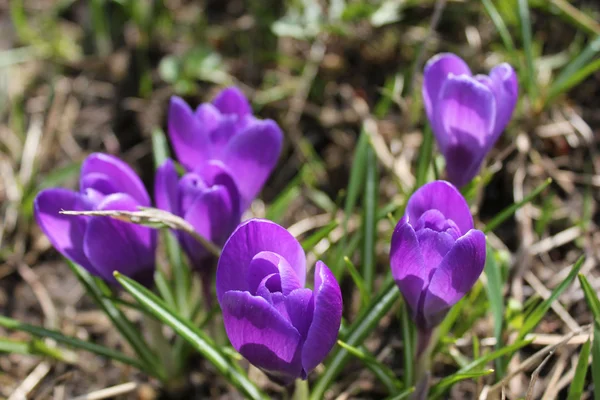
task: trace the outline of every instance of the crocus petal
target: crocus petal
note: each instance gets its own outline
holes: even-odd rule
[[[252,113],[252,109],[247,99],[239,89],[235,87],[230,87],[221,91],[215,98],[212,103],[222,114],[235,114],[241,117]]]
[[[83,192],[87,187],[86,176],[92,174],[101,174],[107,176],[116,192],[127,193],[142,206],[150,207],[150,198],[139,176],[126,163],[115,157],[107,154],[99,153],[94,153],[86,158],[81,168],[80,188]]]
[[[178,215],[179,213],[178,198],[178,182],[179,178],[174,164],[172,160],[168,159],[156,170],[154,192],[155,201],[158,208],[165,210],[173,214]]]
[[[68,210],[77,211],[88,210],[79,194],[70,190],[56,188],[42,190],[36,197],[34,201],[34,216],[39,226],[46,235],[54,247],[64,256],[83,267],[93,274],[99,275],[94,267],[89,261],[83,250],[83,239],[87,225],[85,217],[60,214],[60,210]]]
[[[407,204],[406,213],[411,223],[416,223],[423,214],[429,210],[433,209],[438,210],[447,218],[452,220],[460,230],[461,234],[464,234],[468,231],[473,228],[473,219],[470,212],[469,207],[464,198],[456,188],[451,184],[445,181],[435,181],[426,184],[420,188],[412,195]]]
[[[113,179],[107,175],[103,173],[90,173],[81,176],[80,180],[80,184],[81,192],[84,193],[90,189],[95,191],[100,194],[104,195],[108,195],[119,191],[113,184]]]
[[[446,232],[437,232],[428,228],[416,231],[417,238],[421,254],[424,261],[426,260],[426,264],[435,267],[439,265],[444,257],[452,247],[454,244],[456,239]]]
[[[490,77],[493,83],[493,90],[495,95],[497,107],[496,118],[494,129],[493,137],[488,148],[491,148],[510,120],[518,99],[518,81],[517,76],[513,68],[507,62],[494,67],[490,72]]]
[[[211,104],[204,103],[199,105],[196,109],[194,114],[199,125],[202,129],[203,132],[209,133],[213,130],[218,127],[221,121],[222,116],[218,109]]]
[[[256,120],[232,138],[224,150],[222,160],[230,169],[238,186],[242,199],[241,207],[245,210],[260,191],[277,162],[282,148],[283,135],[277,124],[271,120]]]
[[[296,273],[301,287],[305,285],[306,265],[305,253],[297,240],[284,228],[268,220],[256,219],[251,219],[239,225],[224,245],[218,264],[216,278],[217,296],[220,302],[224,293],[230,290],[248,291],[249,287],[247,279],[247,269],[255,255],[264,251],[269,251],[280,255],[287,260]]]
[[[431,270],[437,266],[424,262],[419,246],[418,240],[415,232],[405,215],[398,223],[393,233],[391,242],[390,255],[390,263],[392,275],[412,313],[416,316],[421,295],[429,279]]]
[[[212,128],[210,124],[206,126],[202,125],[186,102],[180,98],[175,96],[171,98],[168,119],[168,132],[175,152],[179,161],[188,169],[192,169],[197,165],[206,162],[211,156],[209,133]]]
[[[301,336],[293,325],[284,318],[264,298],[252,296],[249,292],[229,291],[221,296],[220,300],[226,332],[234,348],[254,365],[262,369],[270,375],[285,384],[290,383],[301,373],[302,366],[300,362]]]
[[[433,129],[442,150],[448,145],[455,143],[466,143],[472,146],[484,147],[494,128],[496,113],[496,101],[493,92],[484,84],[469,76],[462,75],[448,77],[442,87],[433,118]]]
[[[86,255],[102,278],[108,281],[114,281],[113,271],[118,271],[137,280],[147,284],[151,281],[154,270],[154,253],[156,245],[156,231],[149,228],[105,217],[90,217],[83,241],[83,248]],[[138,209],[139,203],[132,197],[123,193],[116,193],[106,197],[98,207],[98,210],[118,210],[133,211]]]
[[[424,300],[423,313],[429,325],[434,326],[441,321],[447,310],[462,298],[472,287],[479,277],[483,270],[486,256],[485,236],[481,231],[472,229],[459,239],[454,246],[447,254],[433,274]]]
[[[232,203],[232,209],[237,211],[239,215],[236,219],[240,218],[244,210],[241,209],[241,204],[240,193],[231,171],[223,162],[216,160],[212,160],[207,163],[200,166],[196,171],[204,180],[208,186],[212,186],[216,185],[220,186],[224,186],[227,190]]]
[[[224,186],[214,186],[201,193],[191,204],[184,215],[184,219],[192,225],[195,231],[206,239],[218,244],[223,243],[234,228],[237,221],[233,219],[233,215],[237,215],[237,210],[233,210],[232,203],[227,190]],[[182,234],[184,247],[198,268],[202,262],[204,258],[208,255],[207,250],[203,248],[199,242],[188,234]]]
[[[459,57],[450,53],[441,53],[431,58],[425,66],[424,71],[422,91],[425,109],[429,120],[432,121],[435,107],[443,84],[449,74],[458,75],[464,74],[471,75],[471,71],[465,62]]]
[[[339,285],[335,277],[326,265],[322,261],[317,261],[315,269],[315,286],[314,297],[315,307],[313,319],[306,338],[302,352],[302,365],[305,376],[324,360],[336,342],[341,321],[342,311],[342,297]]]
[[[254,295],[257,289],[265,277],[279,273],[278,264],[282,257],[275,253],[266,251],[264,251],[257,254],[252,260],[247,270],[248,291]]]
[[[313,316],[315,308],[313,291],[305,288],[300,288],[293,291],[287,296],[285,298],[285,303],[290,321],[300,334],[303,340],[305,340],[313,320]]]

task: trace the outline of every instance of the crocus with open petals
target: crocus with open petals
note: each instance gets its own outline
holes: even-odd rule
[[[168,132],[178,160],[188,171],[194,171],[212,160],[222,161],[239,189],[241,210],[245,210],[260,191],[276,164],[282,147],[283,134],[277,124],[272,119],[261,120],[254,117],[248,100],[238,88],[230,87],[221,91],[212,102],[202,104],[194,111],[180,97],[172,97],[168,117]]]
[[[425,109],[438,145],[446,160],[446,170],[448,180],[459,187],[469,182],[479,171],[486,155],[492,148],[510,120],[516,104],[518,95],[518,86],[517,77],[512,67],[506,63],[499,64],[492,69],[489,75],[473,75],[465,62],[454,54],[445,53],[434,56],[425,66],[422,91]]]
[[[484,267],[486,255],[485,235],[481,231],[474,229],[473,221],[467,202],[453,185],[445,181],[434,181],[419,188],[408,201],[405,214],[394,230],[391,243],[390,260],[392,274],[402,294],[414,320],[421,334],[427,337],[435,326],[439,324],[449,309],[469,291],[479,277]]]
[[[137,211],[139,206],[150,207],[150,198],[141,180],[129,166],[114,156],[98,153],[89,155],[82,165],[79,186],[79,191],[57,188],[45,189],[36,196],[34,203],[34,215],[39,225],[54,247],[67,258],[80,265],[93,274],[114,283],[113,271],[118,271],[145,284],[151,283],[155,265],[156,231],[149,228],[105,217],[76,216],[60,214],[61,210],[83,211],[104,210],[114,210]]]
[[[185,173],[180,179],[172,159],[166,161],[157,170],[155,180],[155,200],[158,207],[181,217],[191,224],[195,231],[208,240],[220,246],[224,243],[240,221],[242,211],[240,205],[241,199],[236,183],[226,167],[221,161],[211,160],[192,171]],[[206,272],[205,263],[211,254],[189,234],[181,232],[176,233],[194,268]]]
[[[226,332],[234,348],[253,364],[261,369],[274,381],[286,385],[298,378],[304,379],[328,354],[336,341],[341,321],[342,309],[342,299],[339,285],[328,267],[321,260],[316,263],[314,278],[314,290],[305,288],[306,262],[305,253],[296,239],[284,228],[268,220],[252,219],[240,225],[226,242],[218,263],[216,282],[217,296],[222,310]]]

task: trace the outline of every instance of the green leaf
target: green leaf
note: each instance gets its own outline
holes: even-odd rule
[[[321,228],[304,240],[303,240],[301,244],[303,249],[308,252],[313,249],[316,245],[318,243],[323,239],[329,236],[330,233],[339,225],[338,221],[334,220],[325,226]]]
[[[57,331],[51,330],[36,326],[27,324],[4,316],[0,316],[0,326],[6,328],[25,332],[37,337],[54,339],[57,342],[79,349],[83,350],[127,364],[146,372],[152,372],[147,370],[144,364],[121,353],[106,347],[65,335]]]
[[[415,374],[415,352],[416,348],[415,337],[415,325],[411,320],[406,302],[404,302],[400,312],[401,325],[403,342],[404,349],[403,353],[404,363],[404,378],[405,386],[409,387],[414,384]]]
[[[531,23],[528,0],[518,0],[518,9],[521,28],[521,32],[526,62],[526,80],[529,97],[532,104],[535,103],[537,95],[537,85],[536,78],[537,76],[533,61],[534,57],[533,51]]]
[[[154,162],[155,168],[160,167],[170,156],[170,154],[166,137],[162,129],[160,128],[154,128],[152,132],[152,145]]]
[[[582,346],[573,379],[570,385],[567,400],[580,400],[583,396],[584,389],[588,366],[591,343],[588,338],[588,341]]]
[[[502,333],[504,318],[504,298],[502,289],[504,282],[503,282],[499,266],[492,248],[488,245],[485,268],[484,270],[487,280],[486,290],[489,301],[489,306],[493,317],[494,325],[494,336],[496,339],[496,349],[503,348]],[[496,376],[500,377],[504,375],[503,371],[504,365],[501,360],[497,360],[496,365]]]
[[[460,373],[454,374],[439,381],[430,391],[428,398],[432,399],[436,399],[440,397],[443,393],[453,385],[458,382],[463,380],[482,377],[490,374],[494,372],[493,368],[488,370],[472,372],[464,373]]]
[[[537,187],[528,195],[523,198],[520,202],[512,204],[503,210],[495,216],[492,220],[488,222],[483,230],[484,234],[492,231],[506,220],[511,216],[519,209],[524,205],[530,202],[537,196],[547,187],[552,183],[552,179],[548,178],[546,181]]]
[[[422,186],[427,182],[427,174],[429,170],[431,163],[433,152],[433,133],[428,123],[423,133],[423,141],[420,150],[419,154],[419,158],[415,188],[414,190],[416,190]]]
[[[470,372],[473,370],[483,366],[490,362],[495,360],[506,355],[512,354],[514,352],[532,343],[533,339],[527,340],[519,340],[512,344],[484,355],[473,361],[460,369],[460,370],[456,372],[461,374]]]
[[[362,349],[352,346],[338,339],[338,345],[347,350],[354,356],[363,362],[367,368],[373,372],[390,393],[395,393],[403,387],[402,383],[396,379],[394,372],[390,368]]]
[[[394,396],[388,398],[387,400],[402,400],[407,398],[415,391],[415,387],[412,387]]]
[[[362,277],[352,262],[349,258],[345,256],[344,259],[346,267],[354,283],[358,289],[360,294],[361,300],[361,304],[365,306],[367,305],[370,297],[365,287],[364,281],[363,281]]]
[[[354,323],[350,326],[342,339],[348,344],[355,347],[360,346],[364,340],[369,334],[378,324],[381,319],[392,307],[400,296],[394,281],[391,277],[385,283],[379,295],[371,301],[369,305],[356,319]],[[349,351],[345,349],[340,349],[334,353],[330,361],[326,365],[325,371],[313,387],[310,399],[315,400],[323,399],[324,393],[330,386],[335,379],[341,372],[351,355]]]
[[[579,52],[568,65],[564,67],[560,74],[556,78],[553,83],[550,90],[550,94],[558,95],[560,92],[559,88],[563,87],[570,79],[592,61],[600,52],[600,34],[592,40],[588,44],[583,51]]]
[[[585,260],[585,256],[581,256],[574,265],[568,276],[552,291],[551,295],[534,309],[526,318],[519,332],[518,340],[524,338],[526,334],[527,334],[533,330],[546,314],[555,300],[563,293],[576,277]]]
[[[72,364],[76,362],[77,358],[75,354],[55,347],[46,345],[41,339],[32,339],[28,341],[17,340],[0,337],[0,352],[27,355],[47,357],[60,361]]]
[[[369,296],[371,295],[375,271],[375,257],[376,259],[375,250],[377,235],[378,184],[379,180],[377,168],[377,159],[374,150],[369,145],[366,152],[366,163],[365,188],[363,202],[364,206],[363,213],[363,244],[361,257],[362,267],[362,274],[364,281],[366,290]]]
[[[301,192],[300,186],[302,181],[302,176],[303,172],[301,171],[280,193],[270,206],[268,208],[265,218],[276,222],[280,221],[288,210],[291,202],[300,196]]]
[[[266,399],[266,397],[245,375],[241,373],[237,366],[232,364],[215,343],[203,332],[196,327],[189,321],[184,319],[173,310],[169,309],[165,303],[150,291],[135,281],[120,274],[115,271],[115,277],[125,290],[131,294],[141,306],[145,308],[158,319],[170,327],[181,336],[185,339],[208,361],[218,370],[220,374],[249,398],[254,399]]]
[[[548,94],[547,103],[553,100],[557,96],[569,90],[600,69],[600,58],[588,64],[575,72],[566,79],[559,84],[555,83],[551,88]]]
[[[511,53],[515,51],[515,46],[509,31],[502,17],[496,8],[491,0],[482,0],[482,3],[485,9],[497,30],[501,38],[503,43],[507,50]]]
[[[165,376],[164,368],[157,357],[140,334],[139,329],[134,326],[114,303],[110,299],[110,291],[104,282],[93,278],[90,274],[81,267],[67,260],[68,265],[98,306],[99,306],[111,321],[113,325],[130,345],[146,367],[143,369],[161,379]]]
[[[595,387],[600,387],[600,301],[596,293],[584,275],[580,274],[578,277],[587,303],[594,317],[594,329],[592,345],[592,379]],[[594,390],[594,400],[600,400],[600,390]]]

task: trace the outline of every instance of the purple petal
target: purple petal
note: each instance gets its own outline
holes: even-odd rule
[[[457,143],[474,143],[470,146],[485,147],[493,131],[496,117],[496,102],[493,92],[484,84],[469,76],[461,75],[459,76],[450,76],[443,84],[433,118],[432,127],[442,151],[449,145]]]
[[[438,265],[426,264],[421,253],[416,233],[408,222],[408,218],[405,215],[398,223],[393,233],[391,242],[390,255],[390,263],[392,275],[412,313],[414,317],[418,310],[419,300],[427,284],[432,269]]]
[[[81,192],[84,193],[91,190],[103,195],[107,195],[119,192],[119,190],[115,187],[113,183],[113,179],[107,175],[103,173],[90,173],[81,176],[80,180],[80,184]]]
[[[83,193],[87,188],[86,184],[99,181],[95,178],[88,182],[85,178],[89,175],[97,176],[98,175],[105,175],[114,189],[114,193],[127,193],[141,205],[148,207],[151,205],[149,196],[139,176],[134,172],[132,168],[118,158],[111,155],[100,153],[94,153],[87,157],[81,168],[80,189]],[[103,191],[91,187],[101,192]]]
[[[80,211],[89,209],[85,204],[79,193],[70,190],[57,188],[42,190],[36,197],[34,201],[34,215],[37,222],[52,244],[61,254],[76,263],[80,265],[92,273],[98,275],[97,271],[89,261],[83,250],[83,239],[87,225],[86,217],[65,215],[58,213],[62,210]]]
[[[178,198],[179,200],[178,205],[180,214],[184,216],[192,206],[193,203],[210,188],[199,174],[191,172],[193,173],[187,173],[178,181]]]
[[[290,321],[300,334],[303,340],[305,340],[313,320],[313,316],[315,308],[313,291],[305,288],[301,288],[293,291],[287,296],[285,298],[287,311]]]
[[[212,186],[216,185],[220,186],[224,186],[227,190],[232,203],[232,209],[238,211],[240,217],[244,210],[241,209],[240,200],[240,193],[230,170],[223,162],[216,160],[212,160],[196,169],[197,173],[202,177],[208,186]],[[240,221],[236,221],[237,224]]]
[[[251,219],[239,225],[224,245],[218,264],[216,278],[217,296],[220,302],[224,293],[231,290],[250,291],[247,279],[247,271],[253,258],[260,252],[269,251],[278,254],[287,260],[291,267],[295,270],[300,286],[305,286],[306,264],[305,253],[297,240],[284,228],[271,221],[260,219]]]
[[[420,252],[425,266],[424,270],[428,270],[430,271],[436,268],[454,244],[456,240],[449,234],[445,232],[439,232],[429,229],[425,229],[416,231],[417,239],[419,243]]]
[[[156,240],[156,230],[106,217],[90,217],[83,241],[84,252],[102,278],[110,282],[114,282],[113,271],[118,271],[144,283],[150,283],[154,272]],[[106,197],[98,207],[98,210],[122,210],[133,211],[138,209],[138,202],[129,195],[122,193],[116,193]]]
[[[168,159],[156,170],[154,193],[155,201],[158,208],[165,210],[173,214],[178,215],[179,213],[178,198],[178,184],[179,178],[174,164],[172,160]]]
[[[211,151],[209,134],[211,127],[211,123],[203,125],[185,101],[178,97],[174,96],[171,99],[168,118],[168,133],[175,152],[179,161],[188,169],[192,169],[197,165],[206,162],[211,156]]]
[[[517,76],[513,68],[507,62],[494,67],[490,73],[490,77],[493,82],[493,91],[496,99],[497,109],[493,138],[489,143],[491,148],[510,120],[516,105],[518,97],[518,81]]]
[[[257,289],[265,277],[279,273],[278,264],[282,257],[275,253],[266,251],[257,254],[252,260],[247,270],[248,291],[255,296]]]
[[[425,66],[424,72],[422,92],[425,109],[429,120],[433,122],[433,116],[436,112],[437,102],[443,84],[450,74],[456,75],[460,75],[464,74],[470,76],[471,72],[466,63],[459,57],[451,53],[440,53],[430,59]]]
[[[184,219],[192,225],[195,231],[205,238],[217,244],[225,243],[224,242],[240,220],[237,211],[233,209],[233,204],[229,196],[228,190],[223,186],[214,186],[201,193],[193,202],[185,212]],[[203,248],[199,242],[188,234],[183,234],[183,245],[196,267],[200,267],[207,255],[207,250]]]
[[[329,354],[336,341],[341,322],[342,312],[343,307],[340,287],[335,277],[323,262],[317,261],[315,271],[315,286],[314,297],[315,307],[313,319],[306,338],[302,352],[302,363],[304,375],[307,375]]]
[[[230,87],[221,91],[211,103],[223,114],[235,114],[241,117],[252,113],[252,109],[247,99],[239,89],[235,87]]]
[[[221,121],[210,133],[210,138],[213,158],[220,158],[231,138],[235,136],[238,131],[238,118],[234,115],[226,115],[221,117]]]
[[[225,329],[233,347],[254,365],[263,370],[283,383],[289,383],[301,374],[302,366],[300,362],[301,337],[297,330],[284,318],[264,299],[260,297],[254,297],[247,292],[230,291],[223,294],[220,299]]]
[[[472,229],[459,239],[454,246],[448,253],[433,274],[430,281],[424,301],[423,310],[427,323],[432,327],[439,323],[449,308],[461,299],[472,287],[483,271],[486,255],[485,235],[479,230]]]
[[[282,147],[283,135],[277,124],[271,120],[260,121],[256,120],[245,129],[231,139],[224,151],[222,158],[223,162],[228,166],[233,174],[242,198],[241,208],[245,210],[260,191],[277,163]]]
[[[198,124],[202,129],[202,131],[208,134],[218,127],[221,121],[222,116],[219,110],[211,104],[207,103],[204,103],[199,105],[196,109],[194,114],[196,118]]]
[[[424,185],[415,192],[409,200],[406,209],[406,214],[411,224],[416,223],[423,214],[428,211],[433,209],[438,210],[447,218],[452,220],[460,230],[461,234],[465,234],[468,231],[473,228],[473,220],[467,202],[457,189],[451,184],[445,181],[435,181]]]

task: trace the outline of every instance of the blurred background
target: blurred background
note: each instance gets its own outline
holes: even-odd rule
[[[90,152],[106,152],[120,156],[140,173],[151,194],[153,182],[152,132],[165,128],[169,97],[181,95],[193,106],[210,99],[223,86],[238,85],[249,97],[256,113],[279,122],[287,138],[279,164],[250,213],[275,220],[301,236],[327,225],[342,205],[359,131],[368,126],[380,168],[378,205],[401,204],[413,188],[425,119],[420,95],[423,65],[432,55],[446,50],[459,54],[479,74],[502,62],[509,62],[519,71],[521,96],[515,116],[490,157],[482,180],[487,184],[474,192],[474,212],[483,223],[551,177],[554,181],[543,194],[488,236],[507,275],[508,314],[519,312],[529,297],[544,298],[568,274],[568,268],[583,251],[589,258],[582,270],[596,289],[600,288],[600,276],[594,267],[600,247],[598,200],[600,181],[599,137],[600,133],[600,9],[599,1],[531,0],[529,20],[523,22],[515,0],[245,0],[164,1],[108,0],[0,0],[0,314],[121,349],[122,342],[32,219],[32,200],[40,189],[55,186],[76,188],[80,163]],[[77,362],[55,362],[29,356],[0,354],[0,398],[63,399],[143,377],[122,365],[80,352]],[[562,295],[560,304],[539,326],[541,333],[559,335],[591,322],[577,284]],[[366,344],[394,369],[401,361],[393,355],[401,344],[396,314],[384,319],[377,333]],[[365,398],[378,398],[370,372],[358,367],[340,378],[335,393],[351,399],[358,387]],[[196,359],[191,372],[197,396],[227,396],[227,387]],[[386,272],[391,222],[383,219],[378,226],[382,238],[377,248],[377,284]],[[342,282],[348,318],[356,314],[360,302],[351,279]],[[541,378],[551,382],[553,367],[571,368],[574,348],[569,348],[549,364]],[[159,394],[152,381],[133,390],[123,398],[153,398]],[[473,381],[453,387],[452,398],[463,398],[475,392]],[[494,336],[489,317],[472,328],[479,337]],[[472,320],[486,315],[486,305],[466,312]],[[1,337],[20,338],[22,334],[0,329]],[[524,385],[524,377],[510,384]],[[529,38],[523,25],[531,26]]]

